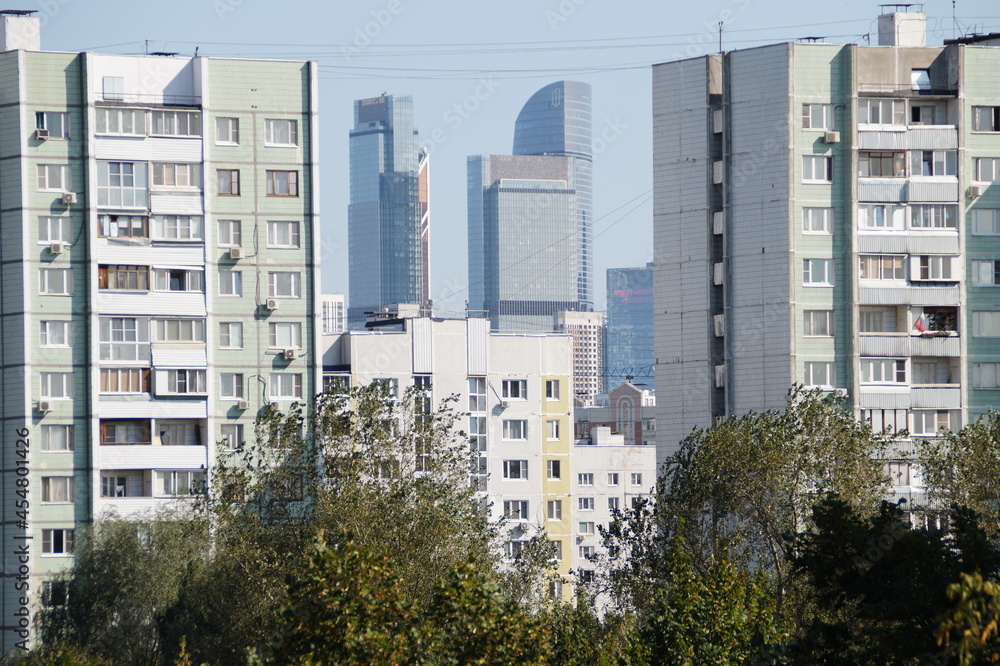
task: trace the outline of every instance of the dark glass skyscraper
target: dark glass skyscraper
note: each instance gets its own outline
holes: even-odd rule
[[[414,128],[412,98],[408,96],[385,95],[375,98],[356,100],[354,110],[354,127],[350,134],[350,200],[348,212],[349,238],[349,293],[348,324],[351,329],[363,326],[366,313],[396,303],[428,305],[427,212],[427,155],[419,149],[417,132]]]
[[[647,389],[653,389],[654,340],[653,327],[654,314],[653,293],[653,264],[649,263],[644,267],[607,269],[607,301],[605,347],[605,369],[606,375],[605,390],[609,391],[623,382],[630,376],[635,378],[632,383],[645,384]]]

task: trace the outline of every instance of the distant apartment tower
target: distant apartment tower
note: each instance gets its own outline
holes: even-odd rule
[[[590,85],[564,80],[544,87],[530,98],[516,118],[512,156],[470,156],[468,163],[468,196],[470,309],[487,313],[494,330],[534,332],[552,331],[553,317],[560,311],[588,311],[593,309],[592,220],[592,174]]]
[[[321,294],[320,301],[321,331],[322,335],[333,335],[341,333],[346,330],[346,316],[345,299],[343,294]]]
[[[349,267],[348,326],[354,328],[365,325],[365,312],[378,311],[394,303],[413,303],[425,308],[428,304],[429,258],[428,155],[419,147],[417,131],[414,126],[412,97],[398,95],[383,96],[354,101],[354,127],[350,133],[350,201],[348,209]]]
[[[605,392],[609,392],[625,380],[655,390],[653,366],[654,362],[654,347],[653,265],[651,261],[643,267],[607,269],[605,342],[604,351]]]
[[[595,396],[603,391],[603,362],[604,318],[603,313],[566,311],[555,314],[553,327],[555,331],[570,334],[573,339],[573,396],[578,406],[592,405]]]
[[[4,294],[0,308],[3,336],[2,419],[11,439],[3,452],[3,554],[2,612],[9,619],[53,600],[51,577],[70,566],[80,529],[108,511],[134,518],[167,505],[179,506],[204,489],[219,456],[253,437],[255,416],[268,403],[286,406],[319,390],[317,340],[318,188],[312,177],[318,160],[316,63],[40,52],[39,20],[29,14],[1,12],[0,70],[3,88],[0,194],[4,260],[0,273]],[[5,621],[0,636],[4,653],[21,641],[16,621]],[[17,487],[29,489],[29,508],[18,505]],[[28,568],[27,590],[14,576]]]
[[[959,43],[926,47],[923,13],[895,13],[879,17],[879,46],[784,43],[653,66],[656,343],[658,395],[658,442],[661,462],[694,427],[709,425],[715,417],[783,406],[787,389],[795,382],[845,394],[858,417],[878,429],[908,429],[912,436],[935,436],[943,426],[955,430],[979,416],[1000,397],[1000,308],[996,296],[1000,277],[1000,117],[1000,48]]]

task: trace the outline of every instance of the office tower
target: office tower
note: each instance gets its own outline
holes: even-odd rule
[[[603,391],[604,377],[603,367],[604,317],[602,313],[565,311],[555,314],[553,330],[570,334],[573,339],[573,396],[577,406],[592,405],[595,396]]]
[[[605,392],[609,392],[624,381],[630,381],[649,390],[654,390],[653,315],[653,265],[651,261],[643,267],[607,269],[607,281],[605,348]]]
[[[427,307],[429,283],[428,269],[429,216],[427,190],[429,182],[428,155],[418,146],[418,134],[414,127],[412,97],[398,95],[383,95],[378,97],[354,101],[354,127],[350,133],[350,202],[348,210],[349,248],[348,327],[355,328],[365,325],[365,312],[373,312],[395,303],[409,303]]]
[[[168,505],[182,507],[192,493],[202,491],[219,456],[253,437],[255,416],[267,402],[285,407],[318,391],[320,378],[316,345],[318,190],[314,183],[317,74],[316,63],[40,52],[39,19],[28,14],[4,12],[0,63],[5,103],[0,110],[5,139],[0,146],[4,169],[0,182],[2,237],[3,422],[10,439],[3,452],[4,497],[2,613],[16,619],[26,597],[28,613],[53,600],[51,576],[69,567],[79,530],[106,511],[133,518]],[[3,623],[3,652],[24,639],[15,619]],[[27,488],[29,508],[18,507],[15,488]],[[20,587],[20,567],[27,567],[27,591]]]
[[[577,270],[579,310],[592,310],[594,305],[594,274],[592,242],[593,209],[592,186],[592,133],[591,88],[589,84],[575,81],[561,81],[545,86],[532,95],[522,108],[515,122],[513,145],[513,155],[556,155],[573,157],[572,165],[576,192],[576,214],[579,233],[577,240],[579,247]]]
[[[346,318],[345,299],[343,294],[320,294],[320,308],[322,324],[321,329],[322,335],[332,335],[339,334],[346,330]]]
[[[858,417],[870,421],[876,430],[908,428],[912,436],[935,436],[941,427],[957,430],[995,404],[1000,383],[1000,308],[995,297],[1000,253],[1000,87],[994,74],[1000,65],[1000,49],[962,42],[926,47],[923,13],[895,13],[880,17],[879,46],[785,43],[654,65],[654,149],[656,342],[660,461],[696,426],[708,426],[715,417],[783,406],[788,387],[796,382],[845,395]]]

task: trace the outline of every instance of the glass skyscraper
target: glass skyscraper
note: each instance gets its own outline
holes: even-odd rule
[[[353,129],[350,133],[350,200],[348,212],[349,238],[349,293],[348,324],[351,329],[364,326],[365,312],[376,311],[395,302],[428,306],[428,265],[427,154],[419,149],[417,132],[414,128],[412,97],[397,95],[384,95],[355,101]]]
[[[607,302],[605,344],[605,391],[609,392],[631,376],[635,384],[646,384],[645,388],[653,390],[654,341],[653,328],[654,312],[653,289],[653,264],[649,262],[643,267],[607,269]]]

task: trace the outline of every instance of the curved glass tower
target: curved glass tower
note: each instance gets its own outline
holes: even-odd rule
[[[548,155],[570,157],[576,192],[576,214],[579,231],[578,241],[577,286],[579,310],[592,310],[594,303],[594,283],[592,245],[593,204],[592,199],[592,132],[591,85],[576,81],[560,81],[541,88],[524,104],[516,120],[513,143],[513,155]]]

